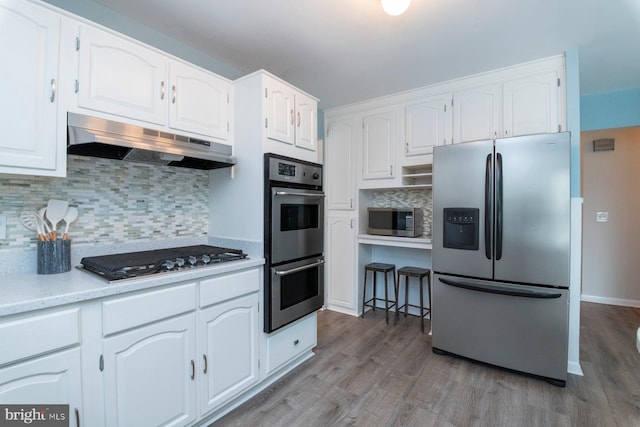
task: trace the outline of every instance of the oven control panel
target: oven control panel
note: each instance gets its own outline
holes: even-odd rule
[[[268,156],[268,180],[273,181],[290,182],[288,183],[316,186],[322,186],[322,165],[307,162],[297,161],[293,159],[286,158],[279,156]]]

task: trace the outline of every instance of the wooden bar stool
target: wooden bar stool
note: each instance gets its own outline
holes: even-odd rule
[[[396,270],[395,265],[383,263],[371,263],[364,266],[364,280],[362,302],[363,300],[362,317],[364,317],[365,309],[367,307],[372,307],[372,310],[375,310],[377,301],[385,301],[385,309],[386,323],[389,324],[388,313],[390,308],[395,307],[397,308],[397,289],[395,273]],[[384,274],[385,290],[385,299],[377,298],[376,294],[377,274],[379,272]],[[367,279],[367,274],[370,270],[373,274],[373,297],[366,301]],[[395,297],[394,301],[390,302],[388,296],[388,273],[391,273],[393,278],[393,286]]]
[[[424,331],[424,317],[431,312],[432,301],[431,297],[430,280],[430,270],[424,268],[405,266],[397,270],[398,278],[397,282],[400,287],[401,274],[405,276],[405,300],[403,305],[398,308],[398,313],[403,307],[404,309],[405,319],[407,315],[409,306],[420,309],[421,327],[422,334]],[[419,279],[420,305],[408,304],[408,294],[409,278],[414,277]],[[425,309],[423,298],[423,280],[426,276],[427,282],[427,288],[429,300],[429,307]]]

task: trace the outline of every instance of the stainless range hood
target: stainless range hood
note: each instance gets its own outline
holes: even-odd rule
[[[148,129],[142,127],[74,113],[68,113],[68,141],[67,150],[68,154],[105,158],[205,170],[215,169],[233,166],[237,162],[232,155],[231,146],[210,141]]]

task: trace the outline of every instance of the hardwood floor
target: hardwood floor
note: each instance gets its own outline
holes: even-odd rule
[[[318,344],[315,357],[302,365],[261,393],[214,424],[218,426],[533,426],[640,426],[640,354],[636,351],[635,332],[640,325],[640,309],[585,303],[581,304],[581,340],[580,359],[584,377],[569,375],[566,388],[559,388],[537,379],[454,357],[434,355],[431,350],[431,336],[420,333],[419,319],[415,317],[401,318],[397,325],[385,325],[383,309],[361,319],[329,311],[320,312],[318,318]]]

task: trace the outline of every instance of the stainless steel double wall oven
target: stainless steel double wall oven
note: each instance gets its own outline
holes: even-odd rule
[[[265,170],[265,195],[264,253],[266,258],[265,275],[265,311],[264,331],[269,333],[322,307],[324,303],[324,259],[323,255],[324,215],[324,194],[322,190],[322,165],[306,162],[273,154],[265,154],[264,160]]]

